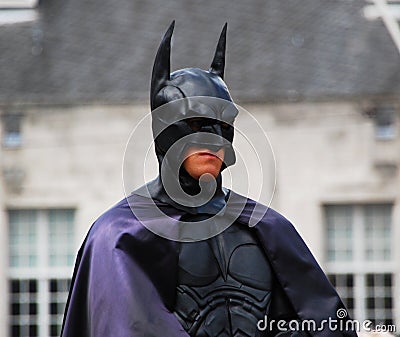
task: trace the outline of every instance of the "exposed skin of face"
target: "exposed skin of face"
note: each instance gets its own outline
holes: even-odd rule
[[[193,178],[198,180],[202,175],[207,173],[212,175],[215,179],[217,177],[221,170],[224,158],[225,152],[224,148],[219,149],[216,153],[206,148],[191,146],[186,150],[185,154],[185,158],[183,165],[185,169]]]

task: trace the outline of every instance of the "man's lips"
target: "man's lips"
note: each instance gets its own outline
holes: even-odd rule
[[[216,158],[220,160],[222,159],[215,153],[203,151],[202,152],[198,152],[197,154],[202,156],[206,156]]]

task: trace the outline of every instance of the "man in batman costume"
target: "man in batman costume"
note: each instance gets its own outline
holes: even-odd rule
[[[183,69],[170,73],[170,49],[174,23],[172,23],[162,41],[156,56],[151,83],[151,105],[156,154],[159,162],[159,177],[131,194],[102,215],[92,226],[78,254],[63,324],[61,337],[189,337],[330,336],[357,336],[347,327],[348,317],[338,320],[337,311],[345,307],[305,244],[290,222],[277,212],[222,187],[221,170],[235,163],[235,153],[232,146],[234,130],[233,125],[237,112],[224,81],[226,24],[221,34],[210,70],[206,71],[195,68]],[[312,321],[316,323],[305,328],[300,323]]]

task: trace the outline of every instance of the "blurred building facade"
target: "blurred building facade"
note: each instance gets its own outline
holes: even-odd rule
[[[400,249],[396,243],[400,238],[400,77],[399,56],[393,38],[379,15],[365,15],[365,7],[373,5],[365,0],[341,1],[251,1],[244,3],[237,1],[197,2],[193,4],[179,0],[168,2],[134,0],[48,2],[44,0],[36,4],[20,1],[21,9],[0,9],[0,44],[2,48],[0,88],[1,140],[0,171],[0,300],[6,306],[0,306],[0,336],[58,336],[75,255],[91,224],[97,216],[129,192],[130,184],[124,188],[122,175],[131,177],[131,186],[139,186],[143,180],[143,157],[152,141],[149,124],[135,130],[135,142],[125,155],[125,148],[132,131],[149,112],[147,99],[152,62],[162,34],[172,19],[177,20],[172,57],[172,68],[195,66],[207,69],[221,28],[225,21],[229,22],[226,80],[236,101],[252,114],[268,135],[276,159],[266,164],[272,170],[260,178],[269,191],[275,190],[271,205],[293,222],[345,301],[352,316],[360,320],[370,319],[375,324],[396,325],[400,330]],[[246,194],[246,185],[234,180],[232,188]],[[256,162],[249,162],[246,169],[249,176],[259,168]],[[238,128],[245,130],[250,118],[238,119]],[[147,176],[156,175],[156,165],[148,169]],[[268,204],[271,195],[261,195],[261,200]],[[256,133],[251,136],[261,142],[264,135]],[[242,146],[238,137],[235,146]],[[3,7],[11,7],[4,0]]]

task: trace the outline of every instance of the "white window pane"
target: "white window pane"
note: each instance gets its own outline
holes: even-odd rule
[[[49,244],[49,252],[48,254],[50,266],[70,266],[73,264],[74,256],[73,234],[74,222],[74,210],[49,210],[49,228],[48,232],[49,234],[48,240]]]
[[[8,212],[9,218],[9,262],[11,267],[36,267],[38,262],[37,251],[38,242],[37,231],[37,212],[33,210],[12,210]]]
[[[392,206],[387,204],[380,205],[368,205],[364,206],[365,236],[365,260],[381,261],[390,260],[391,258],[391,225],[392,221],[391,217],[392,211]]]
[[[328,261],[350,261],[353,257],[353,249],[352,245],[353,241],[353,229],[352,225],[353,219],[353,209],[351,206],[343,205],[336,205],[332,206],[327,206],[326,209],[327,239],[327,243]]]

